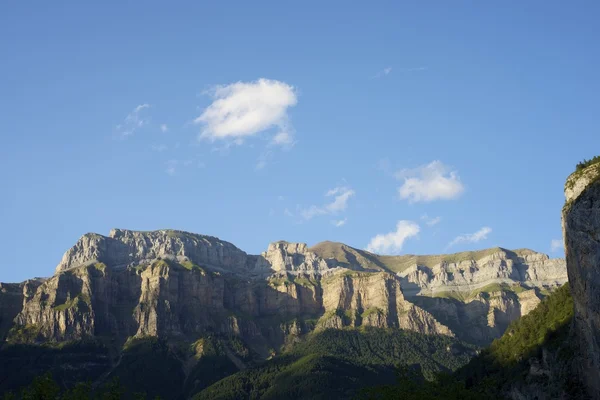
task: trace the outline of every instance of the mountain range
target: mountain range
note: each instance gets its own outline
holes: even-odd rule
[[[566,261],[525,249],[511,251],[501,248],[434,256],[382,256],[335,242],[322,242],[310,248],[304,243],[274,242],[260,255],[247,254],[232,244],[214,237],[173,230],[145,232],[113,229],[108,236],[92,233],[84,234],[73,247],[66,251],[52,277],[31,279],[21,283],[0,284],[0,336],[5,343],[4,359],[41,373],[40,360],[51,359],[59,347],[69,369],[79,370],[79,374],[64,374],[65,384],[85,378],[100,381],[110,376],[127,376],[122,363],[140,359],[144,349],[160,349],[172,365],[182,385],[189,387],[180,395],[185,397],[227,375],[286,353],[310,339],[317,342],[329,331],[370,330],[370,340],[397,342],[381,332],[398,329],[432,337],[428,339],[409,339],[416,347],[425,346],[418,361],[432,371],[450,370],[462,365],[482,346],[501,336],[510,323],[534,309],[544,297],[567,281]],[[197,379],[198,368],[204,372],[208,353],[228,366],[222,369],[223,376]],[[452,358],[441,363],[428,353],[439,345],[421,344],[422,340],[437,340],[446,336],[443,346]],[[4,383],[9,387],[17,387],[20,381],[12,379],[10,372]],[[34,358],[13,355],[14,348],[24,349]],[[394,363],[391,358],[382,356],[390,368]]]

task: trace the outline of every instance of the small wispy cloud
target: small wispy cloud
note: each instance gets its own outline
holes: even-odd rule
[[[165,171],[168,175],[173,176],[177,174],[181,167],[189,167],[195,164],[193,160],[188,159],[184,160],[173,159],[166,161],[166,167]],[[196,165],[200,168],[204,167],[203,163],[198,162]]]
[[[419,225],[414,222],[405,220],[397,221],[396,230],[385,234],[379,234],[372,238],[366,248],[367,251],[380,254],[397,254],[402,250],[404,242],[409,238],[417,236],[420,231]]]
[[[179,161],[177,160],[170,160],[166,162],[166,167],[165,171],[168,175],[173,176],[176,174],[177,170],[177,166],[179,165]]]
[[[341,227],[345,225],[347,221],[347,218],[343,218],[345,219],[335,220],[333,220],[332,223],[335,227]]]
[[[155,144],[151,146],[152,151],[161,152],[165,151],[169,148],[164,144]]]
[[[296,143],[293,136],[290,132],[286,131],[281,131],[274,136],[271,141],[270,144],[274,146],[279,146],[285,149],[291,149],[295,144]]]
[[[375,74],[376,75],[371,76],[370,79],[375,79],[383,77],[389,75],[392,71],[392,67],[388,66]]]
[[[413,169],[405,169],[396,173],[396,178],[405,180],[403,184],[398,190],[399,195],[401,199],[407,199],[410,203],[423,202],[430,202],[436,200],[447,200],[454,199],[460,196],[464,190],[464,186],[461,181],[456,171],[452,171],[440,161],[436,160],[426,165]]]
[[[131,112],[127,115],[122,123],[117,125],[115,129],[121,138],[125,138],[132,135],[139,129],[149,123],[149,117],[144,116],[144,110],[145,110],[151,107],[149,104],[145,103],[139,105]]]
[[[345,186],[341,186],[332,189],[326,192],[325,197],[329,198],[333,197],[334,199],[324,205],[320,206],[313,205],[301,211],[302,217],[307,220],[314,218],[316,216],[331,214],[335,215],[347,208],[347,204],[350,198],[355,195],[355,191]]]
[[[396,71],[398,72],[413,72],[424,71],[428,69],[427,67],[423,66],[419,67],[415,67],[401,68]]]
[[[399,68],[393,69],[397,73],[402,73],[413,72],[426,71],[428,68],[424,66],[419,66],[421,67],[409,67]],[[376,79],[384,77],[388,75],[392,72],[392,67],[388,66],[369,78],[370,79]]]
[[[458,236],[451,241],[445,248],[448,249],[455,245],[462,243],[476,243],[480,241],[485,240],[492,231],[491,227],[483,227],[476,232],[469,234],[463,234]]]
[[[564,245],[563,240],[559,239],[552,239],[551,242],[550,249],[551,247],[551,252],[555,253],[560,251],[564,251]]]
[[[160,127],[161,132],[165,133],[169,131],[168,126],[165,124],[161,124]]]
[[[426,225],[430,226],[434,226],[438,224],[441,220],[442,219],[440,216],[434,217],[430,217],[426,214],[424,214],[421,218],[425,223]]]

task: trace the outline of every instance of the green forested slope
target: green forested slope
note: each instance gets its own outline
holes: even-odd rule
[[[573,358],[572,342],[569,337],[570,325],[573,315],[573,302],[568,283],[550,295],[529,314],[512,323],[502,337],[494,341],[492,345],[451,376],[441,375],[429,382],[424,380],[422,376],[404,368],[398,370],[398,381],[396,385],[378,387],[367,392],[366,398],[439,399],[500,399],[510,390],[521,393],[524,398],[567,398],[580,399],[585,397],[581,392],[575,375],[572,368]]]
[[[438,371],[451,371],[465,364],[474,351],[470,348],[451,338],[443,336],[431,336],[402,331],[371,328],[362,330],[327,330],[310,335],[305,341],[298,344],[289,352],[258,367],[239,372],[216,383],[198,394],[195,399],[274,399],[287,398],[291,399],[350,398],[356,395],[362,388],[395,382],[395,364],[419,366],[425,375],[432,377]]]

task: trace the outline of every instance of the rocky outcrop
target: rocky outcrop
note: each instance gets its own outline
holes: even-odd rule
[[[530,287],[557,287],[567,282],[566,264],[564,259],[550,259],[547,255],[527,250],[510,251],[505,249],[498,248],[488,250],[479,258],[469,258],[457,261],[446,260],[430,265],[413,264],[398,273],[408,294],[432,294],[436,292],[455,291],[469,292],[494,283],[506,283],[510,284],[519,283],[525,284]]]
[[[566,203],[563,212],[563,225],[569,281],[574,302],[574,314],[573,332],[579,346],[579,359],[580,375],[583,379],[592,398],[600,398],[600,162],[574,173],[568,178],[565,188]]]

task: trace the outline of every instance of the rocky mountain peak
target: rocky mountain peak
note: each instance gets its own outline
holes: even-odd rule
[[[146,263],[157,258],[165,257],[178,258],[185,258],[199,265],[204,265],[222,269],[235,270],[245,268],[247,257],[245,253],[232,244],[214,237],[173,230],[163,230],[143,232],[119,229],[112,229],[108,237],[91,232],[83,235],[74,246],[65,253],[61,261],[56,268],[56,272],[58,272],[97,260],[104,263],[111,268],[119,268]]]
[[[284,241],[278,241],[270,244],[267,251],[262,253],[258,262],[258,267],[269,268],[274,271],[309,272],[317,272],[329,269],[327,262],[316,254],[308,250],[308,246],[304,243],[292,243]]]

